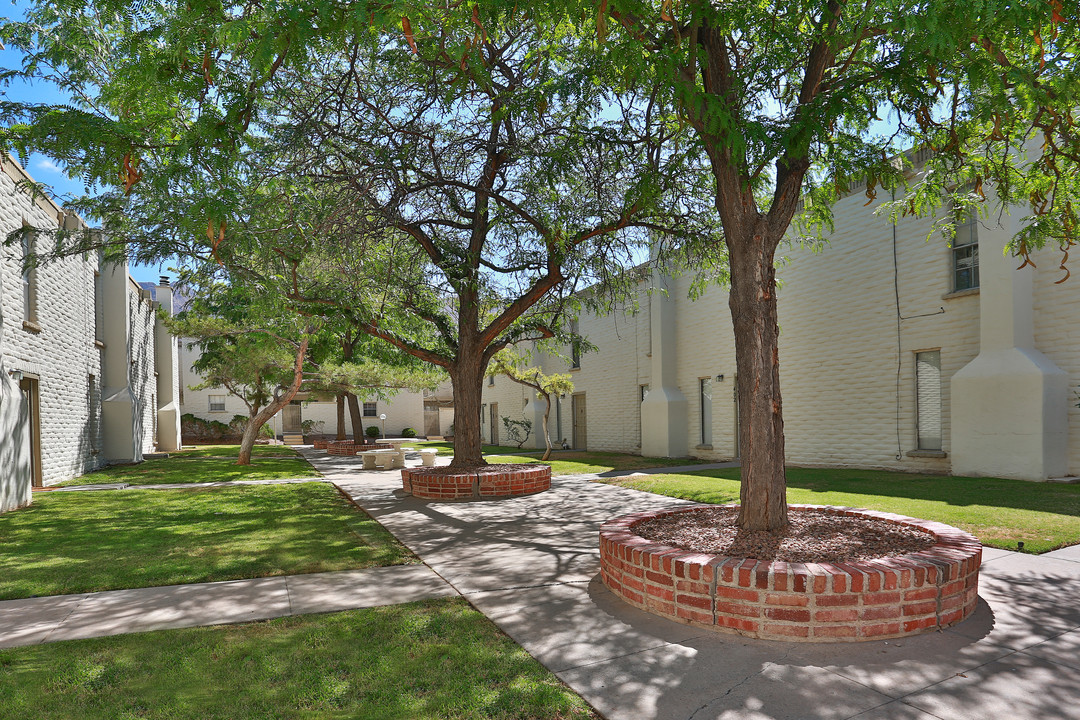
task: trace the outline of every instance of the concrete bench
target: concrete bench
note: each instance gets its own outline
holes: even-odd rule
[[[404,463],[402,457],[402,453],[392,449],[382,449],[378,450],[371,450],[358,452],[363,461],[365,470],[376,469],[390,469],[396,467],[404,467]]]
[[[422,449],[420,452],[423,466],[430,467],[434,467],[438,451],[433,449]]]

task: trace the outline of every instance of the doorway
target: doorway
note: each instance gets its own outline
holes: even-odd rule
[[[498,446],[500,442],[499,435],[499,430],[498,423],[499,419],[498,408],[498,403],[490,403],[490,417],[491,439],[491,444]]]
[[[282,409],[282,434],[297,434],[302,432],[302,414],[300,401],[293,401]]]
[[[573,394],[571,399],[572,409],[572,445],[575,450],[587,450],[586,420],[587,416],[586,407],[586,397],[584,393]]]
[[[40,408],[39,387],[38,378],[23,377],[20,381],[20,389],[26,402],[30,445],[30,453],[32,486],[37,487],[43,487],[43,480],[41,463],[40,422]]]

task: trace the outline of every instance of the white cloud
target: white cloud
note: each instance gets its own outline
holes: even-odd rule
[[[36,169],[60,173],[61,171],[60,167],[51,160],[46,158],[37,161],[35,165]]]

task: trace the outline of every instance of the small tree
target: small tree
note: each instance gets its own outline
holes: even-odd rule
[[[532,421],[527,418],[519,419],[515,419],[504,415],[501,419],[504,427],[505,435],[507,440],[516,444],[517,448],[522,448],[524,444],[528,439],[532,431]]]
[[[174,316],[162,316],[172,335],[191,339],[190,345],[200,347],[201,355],[192,366],[205,380],[191,389],[220,387],[243,402],[248,410],[248,420],[244,428],[238,459],[238,465],[250,465],[253,446],[266,422],[293,400],[302,385],[304,364],[316,327],[276,306],[263,295],[243,285],[208,284],[189,301],[187,308]],[[195,278],[187,274],[189,282]]]
[[[491,368],[494,373],[504,375],[513,381],[534,390],[537,398],[545,400],[545,409],[542,421],[542,428],[546,450],[541,459],[546,461],[550,456],[552,449],[548,424],[552,401],[552,395],[558,396],[573,392],[574,386],[570,375],[565,373],[546,374],[538,367],[529,365],[528,358],[516,352],[516,348],[505,348],[493,358]]]

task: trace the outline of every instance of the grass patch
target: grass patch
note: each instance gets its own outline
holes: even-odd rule
[[[454,454],[453,443],[444,441],[409,440],[403,444],[407,447],[415,447],[418,449],[436,449],[439,455],[451,456]],[[529,450],[510,446],[482,445],[482,453],[486,454],[493,453],[517,453]]]
[[[62,483],[63,486],[115,483],[144,484],[218,482],[242,480],[261,480],[318,477],[318,472],[294,450],[285,446],[255,446],[251,464],[247,466],[236,465],[239,446],[233,445],[216,446],[203,446],[196,449],[179,451],[167,458],[149,459],[140,464],[111,466]]]
[[[621,453],[576,451],[553,451],[547,464],[552,465],[552,475],[600,474],[614,470],[621,471],[648,468],[700,464],[702,460],[689,458],[655,458]],[[488,455],[485,449],[486,461],[493,463],[539,463],[539,458],[535,456],[514,455],[513,453]]]
[[[241,625],[153,632],[0,650],[0,719],[33,717],[105,719],[126,718],[354,718],[391,720],[448,718],[583,720],[595,717],[585,702],[463,600],[455,598]]]
[[[221,445],[201,445],[169,453],[171,458],[186,458],[225,457],[234,459],[238,457],[240,446],[233,444],[225,444]],[[299,453],[292,447],[284,445],[255,445],[252,449],[252,458],[275,457],[300,457]]]
[[[39,493],[30,507],[0,515],[0,600],[13,598],[351,569],[415,562],[415,558],[380,525],[341,496],[332,486],[318,482],[290,485],[252,486],[213,489]]]
[[[971,533],[986,545],[1015,550],[1017,541],[1024,541],[1026,552],[1039,553],[1080,542],[1080,486],[998,479],[909,474],[884,471],[788,467],[788,502],[859,507],[890,512],[947,523]],[[740,469],[733,468],[692,473],[613,479],[606,482],[665,495],[707,503],[738,503]]]

